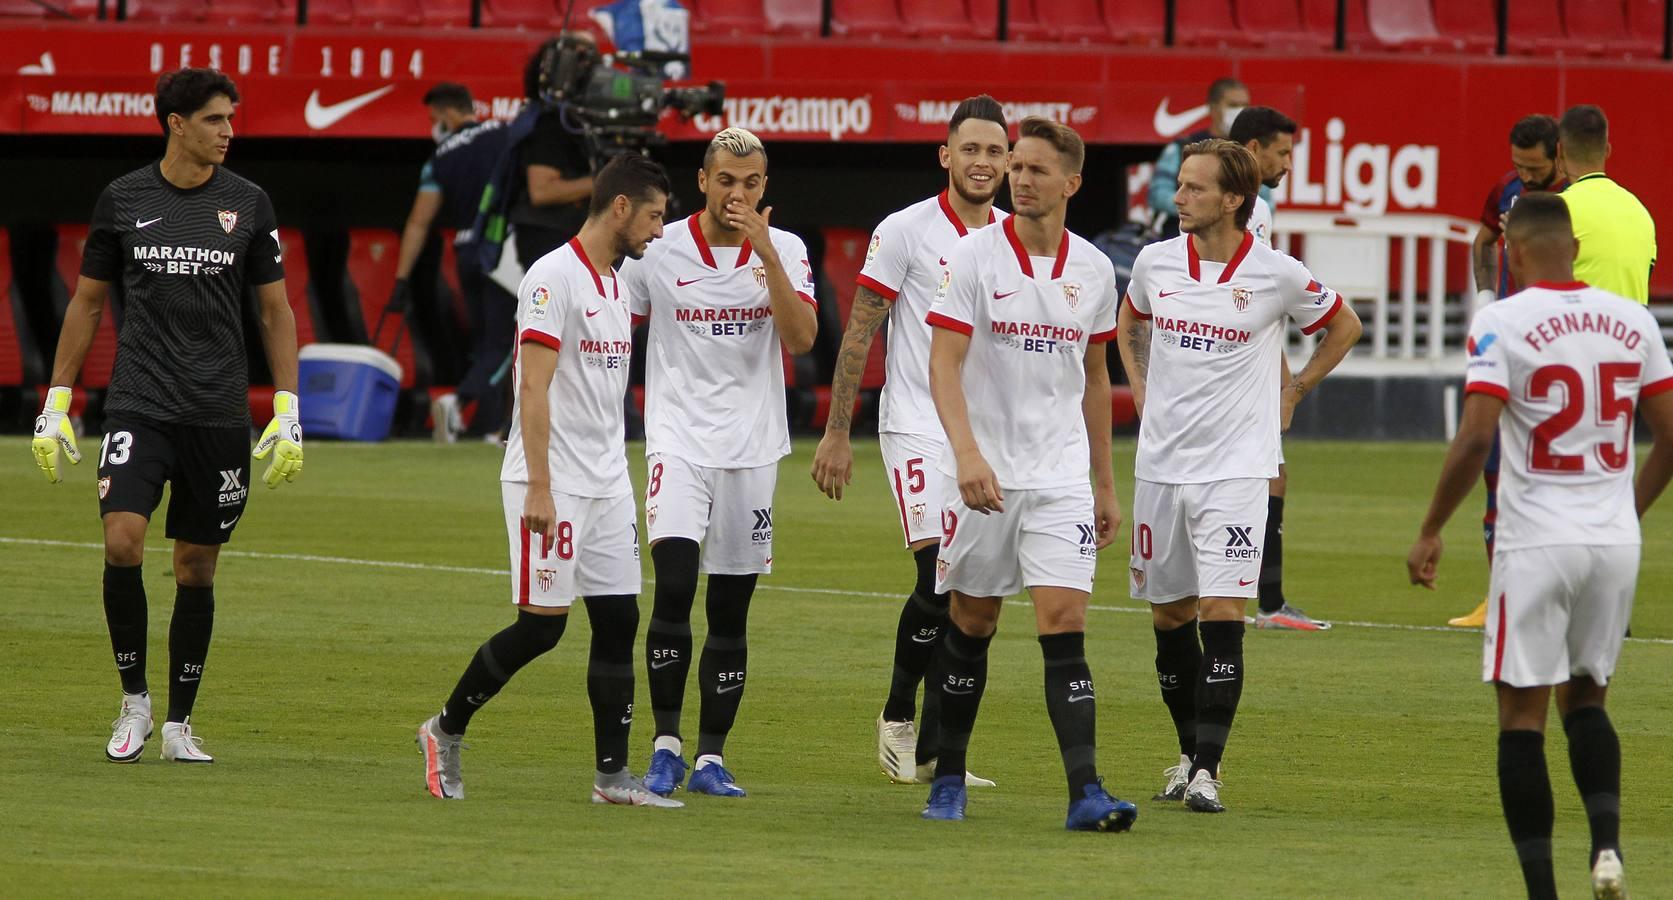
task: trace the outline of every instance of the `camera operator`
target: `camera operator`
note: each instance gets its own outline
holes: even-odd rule
[[[516,170],[520,183],[508,216],[520,264],[525,270],[541,257],[575,237],[585,220],[592,191],[590,146],[581,123],[559,106],[542,110],[534,124],[532,133],[516,149]],[[541,67],[550,47],[559,39],[547,41],[529,60],[524,71],[525,94],[531,104],[541,104]],[[598,51],[595,39],[582,30],[570,34],[589,47],[595,59]]]
[[[476,122],[473,97],[462,84],[443,82],[432,87],[424,97],[437,147],[421,171],[419,188],[404,228],[397,265],[397,281],[389,304],[399,311],[411,305],[410,275],[434,227],[454,230],[456,274],[469,313],[473,348],[471,363],[456,392],[439,396],[432,404],[436,439],[450,443],[462,429],[460,410],[465,403],[478,402],[470,433],[497,435],[504,415],[503,392],[494,390],[489,381],[510,350],[515,304],[509,296],[485,291],[486,279],[478,263],[474,225],[478,203],[495,163],[506,150],[508,131],[501,122]]]

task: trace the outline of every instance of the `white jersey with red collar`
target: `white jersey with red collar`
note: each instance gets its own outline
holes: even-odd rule
[[[646,455],[665,453],[711,468],[748,468],[775,462],[790,452],[786,411],[782,345],[772,319],[764,266],[747,240],[741,247],[709,247],[694,216],[668,228],[664,237],[652,242],[642,260],[629,260],[620,269],[636,315],[650,317],[646,379]],[[771,228],[772,243],[795,291],[817,309],[806,245],[794,234]]]
[[[929,435],[945,440],[930,392],[928,378],[931,329],[926,320],[954,245],[971,230],[955,215],[946,190],[937,196],[913,204],[886,217],[873,232],[858,283],[893,301],[888,320],[886,364],[886,378],[882,391],[878,431],[885,433]],[[1003,211],[989,210],[989,225],[1008,216]]]
[[[928,317],[929,325],[966,334],[972,339],[960,373],[970,424],[980,450],[1003,488],[1028,490],[1088,484],[1090,461],[1082,404],[1085,387],[1085,355],[1088,344],[1107,342],[1115,336],[1118,305],[1111,261],[1087,241],[1065,230],[1056,257],[1030,257],[1015,234],[1016,218],[1007,218],[1001,226],[978,231],[957,242]],[[949,449],[940,460],[939,471],[956,478],[956,461]]]
[[[1565,544],[1640,544],[1633,486],[1633,419],[1638,400],[1673,388],[1673,368],[1656,319],[1643,305],[1577,282],[1565,284],[1538,283],[1477,313],[1470,328],[1467,392],[1495,395],[1507,404],[1499,429],[1502,446],[1495,548],[1504,550]]]
[[[1325,326],[1342,306],[1340,296],[1316,282],[1302,263],[1257,241],[1247,232],[1229,263],[1200,260],[1189,234],[1146,246],[1136,258],[1126,300],[1139,318],[1151,321],[1152,331],[1145,399],[1135,469],[1136,478],[1161,484],[1201,483],[1242,478],[1271,478],[1277,475],[1280,429],[1279,369],[1286,315],[1310,335]]]
[[[538,259],[528,270],[518,289],[518,344],[538,343],[558,351],[558,364],[547,394],[550,431],[548,438],[549,478],[554,491],[586,498],[611,498],[632,494],[625,449],[623,413],[632,343],[632,325],[627,292],[606,266],[600,272],[586,258],[578,238]],[[529,482],[521,418],[522,394],[515,392],[511,429],[501,472],[502,481]],[[522,357],[518,352],[511,383],[519,383]]]
[[[1273,248],[1273,238],[1272,231],[1274,222],[1272,209],[1269,203],[1257,194],[1255,198],[1254,208],[1247,224],[1247,231],[1255,236],[1256,240],[1269,248]]]

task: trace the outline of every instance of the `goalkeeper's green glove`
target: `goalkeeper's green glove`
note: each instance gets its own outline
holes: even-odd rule
[[[299,404],[296,395],[287,391],[278,391],[273,395],[274,416],[263,432],[252,454],[255,459],[266,459],[270,454],[274,457],[262,476],[269,489],[276,488],[281,481],[292,481],[303,469],[303,438],[299,418]]]
[[[71,388],[56,386],[50,388],[42,411],[36,420],[32,445],[32,450],[37,464],[51,483],[62,482],[58,469],[58,455],[61,450],[71,464],[78,464],[81,458],[73,428],[68,418],[72,397]]]

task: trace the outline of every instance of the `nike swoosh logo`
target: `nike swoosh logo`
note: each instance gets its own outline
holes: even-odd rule
[[[1018,290],[1012,290],[1014,291],[1004,292],[995,291],[993,294],[993,299],[997,300],[1001,300],[1018,293]]]
[[[126,665],[120,665],[117,667],[119,671],[125,671],[135,667],[139,664],[138,663],[130,663]]]
[[[1072,695],[1068,697],[1068,702],[1071,703],[1079,702],[1085,700],[1095,699],[1093,694],[1087,694],[1085,695]]]
[[[219,523],[222,530],[229,529],[236,523],[241,516],[235,516],[232,520]]]
[[[716,690],[717,694],[722,694],[740,690],[743,686],[743,682],[739,682],[724,686],[719,686]]]
[[[1204,104],[1176,113],[1170,113],[1168,106],[1171,98],[1164,98],[1157,107],[1153,120],[1153,127],[1158,135],[1165,138],[1171,138],[1184,131],[1208,113],[1208,105]]]
[[[1239,586],[1249,586],[1255,583],[1255,580],[1245,580],[1239,579]]]
[[[676,284],[677,287],[682,287],[702,281],[709,276],[704,276],[688,280],[684,279],[677,279]]]
[[[184,683],[193,682],[199,681],[201,676],[188,678],[184,676],[180,676],[178,680],[180,683]]]
[[[1221,679],[1209,678],[1205,679],[1205,683],[1213,684],[1214,683],[1224,683],[1238,680],[1234,677],[1232,678],[1219,678]]]
[[[922,644],[926,644],[933,643],[940,635],[935,635],[926,637],[922,637],[914,634],[910,639],[914,642]]]
[[[473,697],[467,697],[466,701],[473,706],[481,707],[483,701],[478,701]]]
[[[132,734],[130,733],[121,747],[116,750],[116,754],[124,754],[130,747],[132,740]]]
[[[947,258],[943,256],[939,258],[939,262],[940,266],[945,267],[947,266],[948,262]]]
[[[949,688],[944,688],[945,693],[960,696],[972,694],[974,689],[956,690]]]
[[[277,228],[269,232],[276,246],[282,249],[282,245],[279,238],[279,234]],[[282,252],[274,255],[275,263],[282,263]]]
[[[652,670],[659,670],[675,663],[679,661],[676,659],[666,659],[668,660],[652,661],[650,665]]]
[[[1183,289],[1179,290],[1162,292],[1158,293],[1158,298],[1166,298],[1183,292]]]
[[[595,309],[591,310],[587,310],[584,315],[588,318],[592,318],[602,311],[601,309]]]
[[[157,217],[150,220],[146,220],[142,221],[136,218],[136,222],[135,224],[136,228],[142,229],[161,220],[164,217]]]
[[[373,102],[394,90],[395,85],[391,84],[331,105],[322,105],[319,100],[320,92],[316,89],[308,96],[304,110],[304,119],[307,126],[314,130],[326,130],[359,109]]]

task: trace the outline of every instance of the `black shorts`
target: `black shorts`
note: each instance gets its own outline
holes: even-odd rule
[[[100,453],[98,487],[101,517],[112,512],[133,512],[150,519],[161,500],[164,482],[172,487],[166,522],[166,538],[211,546],[226,543],[243,512],[252,479],[248,428],[203,427],[161,422],[118,411],[107,416]]]

